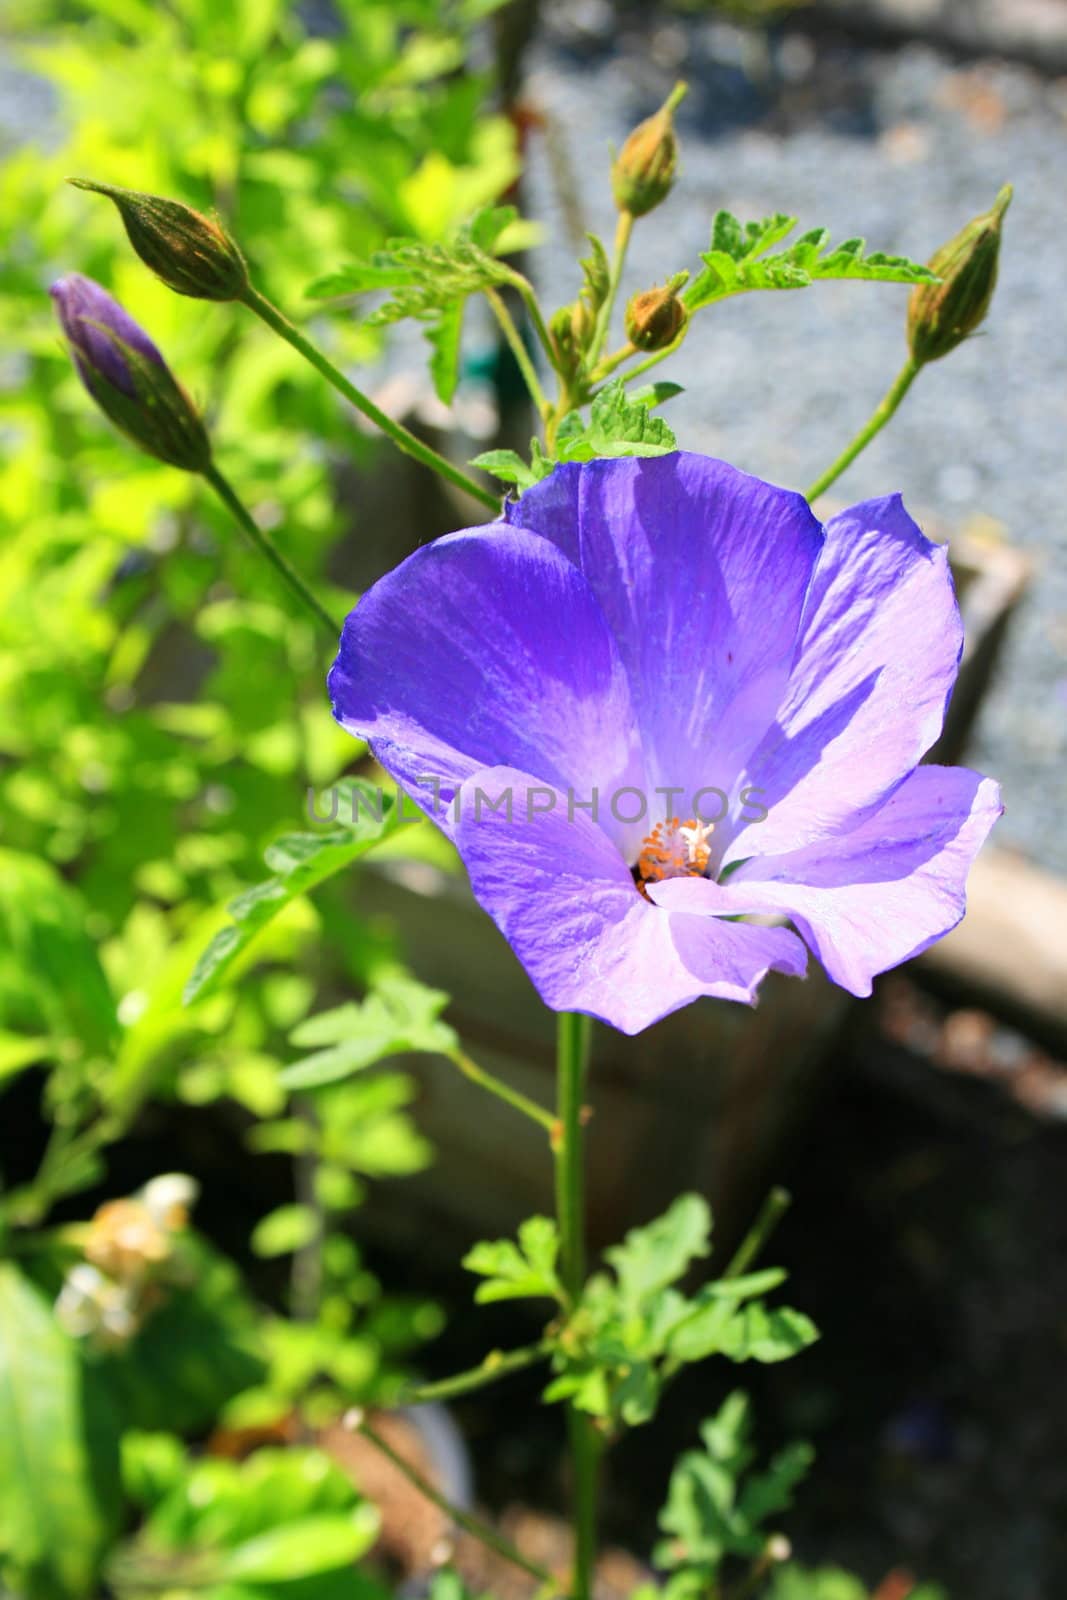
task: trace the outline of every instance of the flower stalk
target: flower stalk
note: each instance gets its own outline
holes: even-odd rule
[[[538,1581],[546,1595],[560,1595],[562,1587],[553,1574],[543,1567],[527,1558],[493,1528],[451,1502],[388,1442],[367,1420],[363,1410],[356,1408],[346,1414],[344,1424],[349,1431],[359,1433],[396,1467],[414,1488],[448,1517],[450,1521],[477,1539],[510,1564]]]
[[[499,510],[499,498],[485,489],[396,420],[390,417],[356,386],[274,306],[270,300],[249,283],[241,297],[242,303],[255,313],[269,328],[301,354],[345,399],[392,440],[399,449],[478,501],[496,514]]]
[[[831,465],[822,473],[806,491],[806,498],[811,502],[827,490],[845,471],[892,418],[921,369],[920,364],[910,355],[901,370],[867,422]]]
[[[557,1075],[558,1121],[553,1142],[556,1167],[556,1198],[560,1243],[561,1281],[572,1306],[579,1301],[585,1278],[585,1213],[584,1104],[591,1022],[585,1014],[560,1013],[557,1026]],[[569,1403],[567,1411],[572,1471],[574,1553],[571,1600],[591,1600],[596,1554],[597,1487],[600,1446],[591,1418]]]
[[[329,634],[335,644],[340,636],[341,627],[316,598],[290,563],[260,528],[229,482],[212,462],[203,469],[202,476],[215,492],[255,549],[267,560],[289,590]]]

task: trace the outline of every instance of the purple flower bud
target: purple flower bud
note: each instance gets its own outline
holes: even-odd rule
[[[124,344],[165,369],[165,363],[159,350],[127,312],[96,282],[78,273],[71,273],[58,280],[50,289],[59,320],[68,339],[75,364],[90,393],[94,393],[89,374],[96,373],[125,394],[135,397],[136,388],[130,367],[113,335]]]
[[[144,450],[167,463],[194,472],[206,472],[211,460],[210,443],[198,412],[169,369],[156,345],[130,316],[99,284],[79,274],[69,274],[55,283],[50,291],[79,376],[93,399],[115,425]]]

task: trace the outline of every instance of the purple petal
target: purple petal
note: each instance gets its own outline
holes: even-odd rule
[[[821,530],[802,496],[767,484],[720,461],[684,452],[658,458],[606,460],[562,467],[506,508],[507,519],[543,535],[571,555],[576,522],[580,562],[616,637],[629,678],[652,784],[683,786],[687,796],[705,785],[730,791],[738,771],[774,716],[788,680],[805,597],[822,541]]]
[[[768,818],[739,829],[724,856],[726,861],[795,849],[821,837],[834,838],[887,796],[937,739],[956,674],[962,643],[962,630],[945,549],[927,540],[903,508],[899,495],[858,505],[831,520],[804,615],[796,661],[778,717],[747,764],[744,782],[757,787]]]
[[[873,977],[920,953],[952,929],[964,917],[966,874],[1002,808],[997,784],[967,769],[921,766],[904,781],[881,808],[847,834],[774,857],[752,857],[724,884],[696,878],[676,879],[650,888],[655,903],[676,912],[785,913],[789,916],[833,980],[857,996],[870,995]]]
[[[62,277],[50,289],[59,320],[70,343],[72,354],[81,377],[91,392],[93,375],[100,377],[132,398],[136,390],[127,362],[106,329],[144,357],[165,366],[161,353],[135,321],[98,283],[75,272]]]
[[[502,767],[478,772],[462,787],[456,840],[477,899],[505,935],[545,1003],[554,1009],[588,1013],[631,1035],[703,995],[754,1003],[758,984],[771,968],[803,977],[806,966],[805,949],[792,933],[704,916],[672,915],[650,904],[638,892],[618,848],[585,812],[568,811],[567,797],[522,772]]]
[[[573,789],[579,799],[625,786],[644,787],[644,773],[627,683],[613,640],[588,584],[576,568],[545,540],[500,523],[451,535],[423,548],[377,583],[346,619],[339,655],[328,680],[335,717],[351,732],[372,741],[377,757],[419,803],[434,811],[430,778],[437,778],[441,803],[447,802],[464,779],[484,766],[515,765],[554,786]],[[619,831],[619,841],[637,853],[641,824]],[[448,818],[435,816],[448,832]]]

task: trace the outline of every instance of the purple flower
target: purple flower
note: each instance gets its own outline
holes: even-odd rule
[[[191,401],[174,377],[155,344],[119,304],[95,281],[76,273],[64,276],[49,289],[77,370],[85,388],[111,421],[139,446],[169,464],[194,472],[207,471],[211,457],[210,445],[204,426]]]
[[[125,310],[99,284],[80,274],[72,273],[58,280],[50,290],[59,320],[67,337],[78,372],[90,393],[95,396],[94,378],[102,378],[126,395],[134,398],[137,392],[133,374],[121,348],[122,343],[165,370],[165,362],[157,347]]]
[[[695,454],[565,465],[506,509],[506,522],[459,532],[424,547],[371,589],[348,618],[329,682],[334,714],[455,840],[479,901],[502,929],[549,1007],[590,1013],[631,1034],[704,994],[751,1003],[768,969],[804,976],[809,945],[833,980],[856,995],[870,994],[872,977],[928,947],[963,917],[966,872],[1001,808],[996,784],[966,769],[917,765],[939,734],[963,639],[945,551],[925,538],[895,496],[858,505],[820,526],[802,497]],[[787,916],[796,930],[735,920],[749,914]]]

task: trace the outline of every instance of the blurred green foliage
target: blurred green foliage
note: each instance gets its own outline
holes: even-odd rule
[[[293,1100],[281,1081],[287,1039],[319,998],[370,986],[397,961],[389,938],[357,926],[335,886],[313,907],[294,884],[232,986],[184,1007],[183,988],[234,896],[262,877],[264,846],[302,822],[306,785],[332,783],[354,752],[325,704],[321,647],[195,480],[139,454],[109,430],[81,389],[55,327],[47,285],[71,269],[103,282],[149,331],[205,412],[219,459],[263,525],[321,591],[331,550],[360,534],[359,510],[337,491],[339,464],[372,470],[375,448],[313,372],[237,309],[175,298],[133,259],[109,209],[63,183],[79,172],[216,209],[238,233],[259,278],[298,321],[308,313],[303,287],[334,260],[370,253],[399,233],[433,244],[506,187],[518,170],[511,124],[488,110],[489,73],[469,69],[475,35],[497,0],[346,0],[315,11],[272,0],[179,0],[164,8],[138,0],[13,0],[0,23],[0,49],[31,85],[37,125],[0,132],[0,850],[0,1118],[17,1090],[23,1116],[39,1091],[51,1141],[29,1175],[21,1137],[0,1144],[0,1583],[27,1600],[95,1594],[102,1579],[118,1594],[188,1587],[228,1594],[364,1594],[351,1563],[374,1539],[374,1519],[336,1468],[312,1452],[189,1465],[184,1442],[215,1427],[273,1426],[296,1408],[311,1426],[351,1402],[394,1393],[410,1349],[440,1325],[434,1306],[385,1295],[364,1264],[351,1226],[368,1180],[404,1176],[431,1158],[409,1117],[412,1080],[389,1072]],[[251,1251],[292,1271],[289,1291],[268,1310],[208,1242],[184,1228],[160,1259],[93,1265],[106,1214],[75,1224],[79,1192],[107,1183],[107,1155],[148,1102],[234,1103],[251,1162],[281,1153],[292,1162],[294,1197],[255,1228]],[[375,359],[382,336],[335,318],[322,337],[344,367]],[[138,1502],[147,1512],[141,1533],[116,1551],[113,1539]]]

